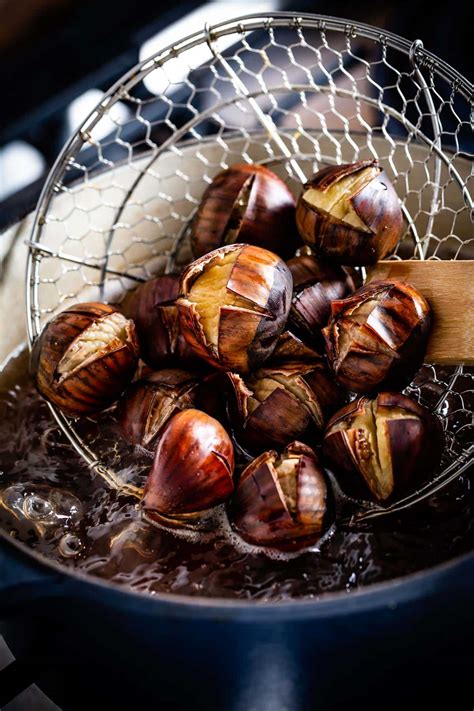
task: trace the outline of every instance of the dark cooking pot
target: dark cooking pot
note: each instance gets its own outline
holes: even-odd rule
[[[16,657],[31,668],[36,683],[64,709],[128,708],[201,709],[230,711],[369,708],[380,709],[400,708],[417,701],[419,708],[440,708],[444,704],[455,711],[472,708],[471,639],[474,627],[474,553],[424,572],[354,592],[323,595],[320,600],[279,603],[252,603],[136,593],[64,568],[45,560],[1,532],[0,563],[0,629]]]

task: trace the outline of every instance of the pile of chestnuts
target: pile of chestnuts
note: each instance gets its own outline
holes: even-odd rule
[[[141,501],[148,518],[173,527],[196,525],[215,507],[225,503],[231,524],[246,542],[291,551],[316,544],[333,522],[335,506],[324,466],[329,467],[346,495],[385,502],[430,474],[438,465],[443,447],[443,431],[436,416],[398,390],[407,384],[423,361],[431,322],[431,308],[423,296],[409,284],[393,281],[370,282],[358,289],[358,268],[391,254],[402,236],[403,218],[398,198],[390,180],[375,161],[360,161],[354,164],[323,168],[307,182],[297,202],[283,181],[264,166],[238,164],[218,174],[207,188],[189,229],[194,261],[179,275],[159,276],[137,287],[117,306],[88,302],[70,307],[49,321],[33,347],[31,365],[39,393],[69,417],[91,416],[116,405],[118,436],[150,452],[153,460]]]

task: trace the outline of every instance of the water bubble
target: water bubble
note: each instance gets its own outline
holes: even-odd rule
[[[77,556],[79,554],[82,547],[82,543],[79,537],[73,534],[69,533],[63,536],[59,542],[58,547],[59,552],[63,557],[70,558]]]
[[[31,494],[26,497],[23,502],[23,511],[26,517],[31,520],[43,521],[52,515],[53,507],[49,501],[34,494]]]

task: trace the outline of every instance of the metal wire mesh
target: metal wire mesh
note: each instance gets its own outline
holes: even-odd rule
[[[27,280],[28,334],[32,342],[52,315],[75,302],[89,300],[119,301],[138,282],[167,271],[179,271],[191,258],[187,230],[205,188],[219,171],[238,161],[265,163],[282,177],[297,195],[303,178],[325,165],[376,157],[394,182],[406,219],[406,233],[393,258],[442,259],[473,258],[473,167],[474,139],[472,123],[473,85],[421,46],[377,29],[322,16],[279,13],[271,16],[249,16],[203,30],[167,48],[132,69],[107,94],[63,150],[51,172],[40,199],[31,240]],[[442,482],[466,469],[473,441],[472,402],[474,398],[474,372],[462,365],[449,369],[426,365],[408,391],[440,414],[449,439],[438,481]],[[56,418],[76,448],[100,474],[116,485],[121,473],[114,470],[114,452],[80,434],[75,424],[53,409]],[[130,118],[120,120],[116,102],[127,104]]]

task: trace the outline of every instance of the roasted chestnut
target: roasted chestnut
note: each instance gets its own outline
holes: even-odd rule
[[[162,369],[141,380],[133,382],[119,402],[119,423],[125,439],[131,444],[138,444],[148,449],[153,448],[157,437],[164,426],[175,413],[185,409],[197,407],[213,414],[218,410],[217,394],[211,384],[217,378],[214,374],[203,377],[180,369]]]
[[[296,209],[296,220],[300,236],[320,255],[344,265],[370,265],[390,254],[395,248],[402,235],[403,218],[398,197],[388,177],[376,161],[365,160],[350,164],[327,167],[319,171],[305,184]]]
[[[234,454],[232,442],[226,431],[218,421],[200,410],[188,409],[176,414],[171,418],[161,434],[156,451],[154,461],[146,483],[143,500],[144,509],[156,518],[189,518],[208,510],[225,501],[234,490],[233,474],[234,466]]]
[[[199,257],[219,247],[237,242],[251,244],[274,251],[283,258],[289,258],[301,243],[295,225],[295,199],[285,183],[271,171],[263,166],[250,164],[236,164],[218,174],[206,190],[191,226],[191,245],[194,256]]]
[[[178,296],[180,277],[176,275],[164,275],[139,285],[136,289],[128,294],[121,305],[121,309],[125,316],[134,321],[140,346],[140,356],[145,363],[152,368],[159,368],[169,365],[175,365],[178,359],[181,363],[194,364],[198,360],[182,335],[179,326],[178,310],[174,302]]]
[[[112,404],[132,380],[138,362],[139,348],[133,321],[129,320],[115,308],[105,304],[93,302],[73,305],[55,317],[47,324],[34,344],[31,357],[31,370],[40,393],[67,415],[74,416],[97,413]]]
[[[425,298],[411,285],[397,281],[374,281],[361,288],[348,298],[332,302],[332,319],[323,331],[328,359],[338,382],[349,390],[362,393],[385,387],[399,388],[405,385],[421,365],[426,348],[431,322],[431,309]]]
[[[274,451],[265,452],[249,464],[242,473],[229,507],[230,520],[242,538],[252,544],[286,550],[296,550],[317,543],[327,528],[327,487],[323,470],[316,455],[311,448],[299,442],[293,442],[287,446],[280,456]]]
[[[235,402],[231,399],[229,410],[232,424],[236,438],[244,448],[256,453],[270,447],[280,448],[295,439],[323,429],[328,418],[343,402],[341,392],[322,360],[311,363],[288,363],[277,367],[260,369],[244,380],[238,374],[229,374],[235,395]]]
[[[313,347],[308,345],[291,331],[285,330],[280,336],[273,352],[264,367],[277,367],[275,366],[294,364],[300,365],[306,363],[319,363],[322,359],[321,352]]]
[[[182,295],[177,302],[182,333],[198,355],[213,365],[222,369],[245,373],[261,365],[272,352],[279,336],[284,329],[291,303],[292,283],[291,273],[285,263],[273,253],[251,245],[236,244],[220,248],[202,257],[189,265],[182,275],[181,286]]]
[[[287,262],[293,277],[293,295],[289,318],[289,322],[293,328],[305,338],[317,343],[322,343],[321,329],[326,326],[330,318],[332,301],[346,297],[355,290],[353,279],[343,267],[327,263],[307,252],[303,252]]]
[[[385,501],[408,484],[421,481],[423,475],[430,474],[439,463],[444,444],[444,434],[438,418],[412,399],[399,393],[382,392],[373,400],[363,396],[343,408],[330,419],[324,436],[323,453],[334,468],[334,474],[347,494],[358,496],[362,493],[358,484],[363,481],[377,501]]]

